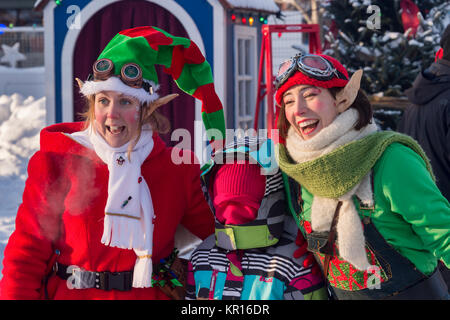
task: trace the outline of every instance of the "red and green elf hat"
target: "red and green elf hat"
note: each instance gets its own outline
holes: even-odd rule
[[[81,89],[81,93],[86,96],[108,90],[121,92],[136,97],[142,102],[150,102],[155,100],[159,97],[156,92],[159,87],[155,65],[164,65],[164,72],[170,74],[180,89],[198,99],[202,101],[202,118],[206,129],[218,129],[225,136],[225,124],[222,104],[215,91],[211,67],[197,46],[192,40],[182,37],[176,37],[157,27],[144,26],[120,31],[107,45],[97,59],[109,58],[114,64],[114,76],[104,81],[86,81]],[[153,92],[148,92],[142,88],[134,88],[123,83],[119,78],[121,67],[128,63],[136,63],[141,67],[144,81],[152,85]]]

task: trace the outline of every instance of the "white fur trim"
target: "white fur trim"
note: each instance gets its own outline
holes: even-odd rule
[[[81,93],[86,96],[96,94],[102,91],[116,91],[136,98],[143,103],[149,103],[159,98],[159,95],[155,92],[159,89],[159,85],[155,85],[155,82],[149,81],[153,88],[153,94],[149,93],[142,88],[134,88],[127,85],[121,81],[118,77],[113,76],[104,81],[86,81],[80,90]]]

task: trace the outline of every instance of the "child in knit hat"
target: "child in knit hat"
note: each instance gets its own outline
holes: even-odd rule
[[[298,247],[294,242],[294,235],[284,231],[285,225],[296,226],[286,214],[284,190],[280,171],[276,168],[268,173],[259,156],[272,147],[270,139],[257,141],[246,139],[242,141],[236,141],[213,155],[212,163],[202,175],[203,191],[215,215],[216,225],[215,234],[206,239],[192,254],[188,269],[187,290],[186,299],[226,300],[263,300],[326,299],[327,295],[323,280],[319,273],[315,273],[307,254],[294,258],[293,256]],[[244,155],[243,160],[236,160],[237,155]],[[221,156],[225,156],[224,165],[221,160]]]
[[[216,212],[216,217],[220,223],[238,225],[248,223],[256,218],[257,212],[261,201],[264,195],[265,185],[265,176],[261,175],[259,166],[246,161],[242,163],[230,164],[223,164],[217,171],[213,184],[212,196],[214,205]]]

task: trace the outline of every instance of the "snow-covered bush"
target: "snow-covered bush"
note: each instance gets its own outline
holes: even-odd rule
[[[422,14],[418,14],[420,24],[414,37],[410,29],[404,31],[401,22],[401,11],[399,1],[383,2],[372,0],[335,0],[328,3],[325,16],[334,21],[337,32],[333,32],[326,27],[325,38],[329,44],[329,48],[324,53],[337,57],[351,73],[359,69],[364,69],[362,88],[369,94],[384,92],[384,96],[401,96],[405,90],[411,86],[418,73],[430,65],[434,60],[435,54],[439,47],[440,38],[443,31],[450,22],[450,1],[428,1],[428,7],[432,6],[424,18]],[[372,4],[381,6],[381,25],[380,29],[367,28],[367,7]]]

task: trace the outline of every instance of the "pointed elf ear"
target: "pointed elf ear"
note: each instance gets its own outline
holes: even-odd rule
[[[84,84],[83,81],[78,78],[75,78],[75,79],[77,82],[80,89],[82,88]]]
[[[349,81],[345,87],[337,93],[336,98],[338,112],[341,113],[345,111],[352,105],[356,98],[360,88],[360,84],[363,72],[363,70],[359,69],[354,73]]]
[[[150,103],[146,111],[145,112],[144,119],[148,117],[158,108],[163,105],[168,103],[179,95],[180,94],[169,94]]]

